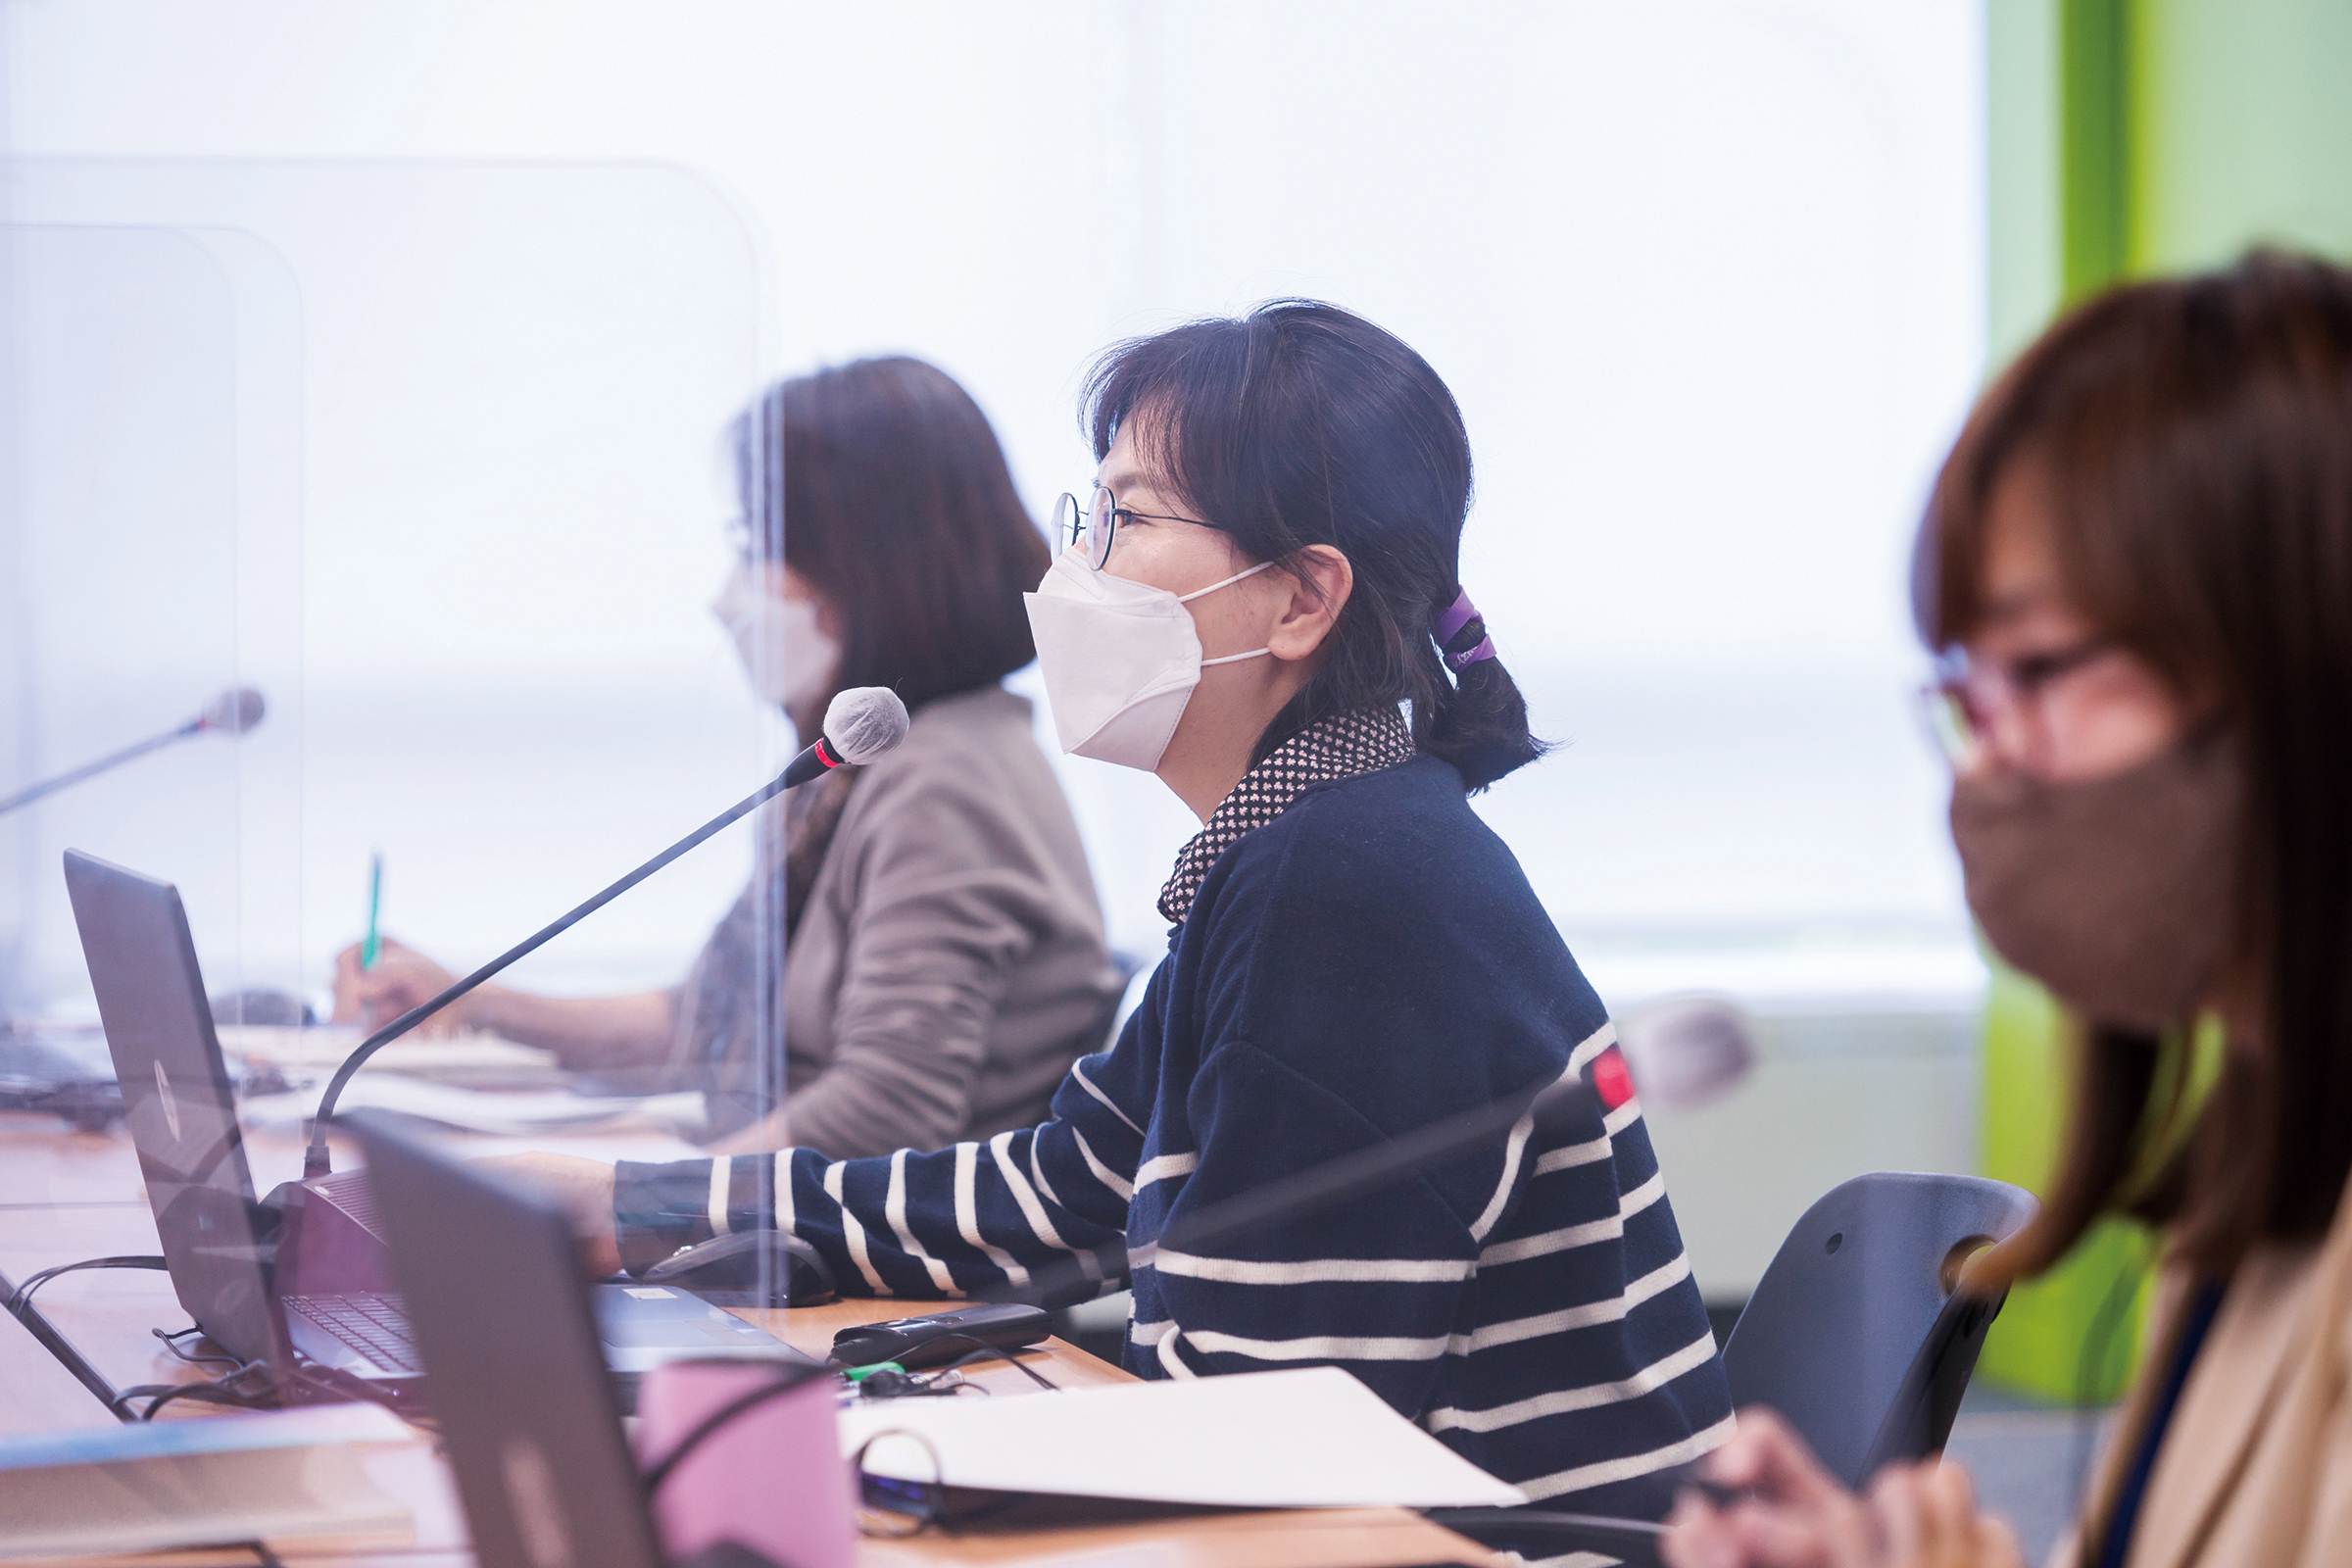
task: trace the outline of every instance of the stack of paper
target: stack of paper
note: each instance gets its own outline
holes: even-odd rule
[[[863,1462],[871,1474],[988,1490],[1232,1507],[1513,1506],[1529,1501],[1518,1489],[1488,1475],[1401,1417],[1346,1371],[1322,1367],[989,1398],[901,1399],[844,1409],[839,1424],[845,1456],[876,1438]],[[890,1438],[891,1433],[911,1433],[929,1445]]]
[[[350,1449],[353,1445],[413,1441],[415,1432],[378,1405],[353,1404],[0,1439],[0,1560],[128,1552],[321,1536],[388,1536],[407,1539],[410,1512],[371,1484]]]
[[[696,1091],[628,1098],[586,1097],[567,1091],[487,1093],[402,1075],[363,1071],[350,1080],[337,1103],[340,1110],[369,1107],[404,1113],[463,1131],[505,1136],[521,1136],[564,1131],[656,1130],[689,1138],[703,1131],[708,1113],[704,1096]],[[243,1108],[246,1123],[259,1128],[300,1128],[316,1108],[316,1089],[250,1100]]]
[[[368,1072],[396,1072],[477,1089],[552,1087],[566,1080],[553,1053],[481,1032],[465,1031],[446,1035],[412,1034],[393,1041],[368,1059]],[[331,1024],[306,1027],[228,1025],[217,1029],[223,1051],[252,1064],[277,1067],[292,1081],[327,1076],[361,1042],[365,1034],[356,1026]]]

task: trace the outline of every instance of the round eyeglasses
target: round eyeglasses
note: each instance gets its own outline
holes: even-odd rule
[[[1119,506],[1111,490],[1099,484],[1093,487],[1088,503],[1083,507],[1075,495],[1065,492],[1056,501],[1054,517],[1054,532],[1058,547],[1065,551],[1085,543],[1088,563],[1097,570],[1104,569],[1120,527],[1135,519],[1191,523],[1200,526],[1214,526],[1194,518],[1170,514],[1145,514]]]
[[[1917,692],[1920,710],[1933,737],[1956,772],[1970,773],[1982,766],[2001,736],[2029,768],[2043,765],[2050,750],[2044,707],[2049,687],[2113,652],[2114,644],[2096,637],[2065,650],[2003,663],[1973,663],[1957,649],[1937,662],[1936,677]]]

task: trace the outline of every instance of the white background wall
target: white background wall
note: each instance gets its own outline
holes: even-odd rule
[[[367,852],[385,850],[392,928],[456,961],[481,958],[749,786],[773,749],[704,607],[724,565],[716,423],[762,376],[872,352],[915,352],[959,376],[993,416],[1035,512],[1090,473],[1071,405],[1088,357],[1114,338],[1285,293],[1332,298],[1394,328],[1433,361],[1464,405],[1481,469],[1463,574],[1560,755],[1495,789],[1485,805],[1611,1000],[1696,984],[1754,998],[1965,995],[1976,979],[1939,819],[1941,780],[1902,703],[1921,662],[1904,619],[1904,555],[1927,478],[1980,373],[1983,283],[1981,13],[1963,0],[1726,0],[1683,4],[1132,3],[867,4],[416,0],[332,7],[210,0],[15,0],[5,7],[8,148],[22,158],[658,162],[710,198],[647,217],[687,239],[625,266],[627,172],[589,176],[553,227],[426,196],[370,209],[362,168],[285,253],[302,288],[300,692],[281,695],[281,746],[250,765],[298,777],[299,820],[248,824],[251,894],[300,910],[279,935],[214,938],[254,980],[313,984],[357,926]],[[18,640],[17,683],[36,696],[0,789],[172,716],[218,683],[158,651],[152,686],[80,666],[68,639]],[[714,846],[536,960],[540,983],[569,988],[674,974],[743,875],[743,845]],[[1152,895],[1191,822],[1153,781],[1076,760],[1066,769],[1118,942],[1156,951]],[[96,820],[168,861],[172,835],[130,828],[154,791],[125,780],[10,840],[26,972],[54,991],[76,976],[48,847]],[[25,549],[57,517],[12,514],[20,603],[51,591],[25,570],[141,572],[140,556]],[[333,168],[267,177],[332,190]]]

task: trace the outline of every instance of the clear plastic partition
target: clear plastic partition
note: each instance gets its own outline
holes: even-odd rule
[[[60,870],[74,847],[176,885],[256,1142],[257,1180],[277,1179],[327,1070],[393,1004],[355,1005],[346,951],[369,942],[368,973],[466,974],[770,778],[790,751],[790,725],[756,697],[713,607],[736,560],[728,524],[742,510],[727,431],[762,384],[763,270],[759,241],[727,197],[691,172],[656,165],[18,160],[7,171],[5,527],[0,543],[2,797],[213,714],[202,728],[0,816],[0,1009],[18,1046],[106,1068],[95,997]],[[543,998],[621,997],[642,1004],[628,1041],[598,1055],[542,1036],[540,1020],[457,1008],[348,1095],[460,1127],[559,1143],[625,1126],[669,1150],[703,1133],[701,1043],[669,1029],[670,997],[748,885],[766,823],[733,828],[515,965],[502,980]],[[765,996],[778,943],[756,897],[744,984]],[[763,1105],[781,1094],[780,1067],[761,1052],[734,1072]],[[5,1130],[29,1137],[40,1118],[11,1114]]]

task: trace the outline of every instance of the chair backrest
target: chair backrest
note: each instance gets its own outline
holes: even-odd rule
[[[1857,1487],[1886,1462],[1925,1457],[1941,1451],[1988,1327],[2004,1298],[1956,1296],[1949,1287],[1961,1258],[2021,1229],[2037,1210],[2033,1195],[2007,1184],[1976,1177],[1887,1172],[1860,1176],[1832,1190],[1801,1216],[1758,1284],[1723,1350],[1735,1405],[1763,1404],[1780,1411],[1835,1475]]]

